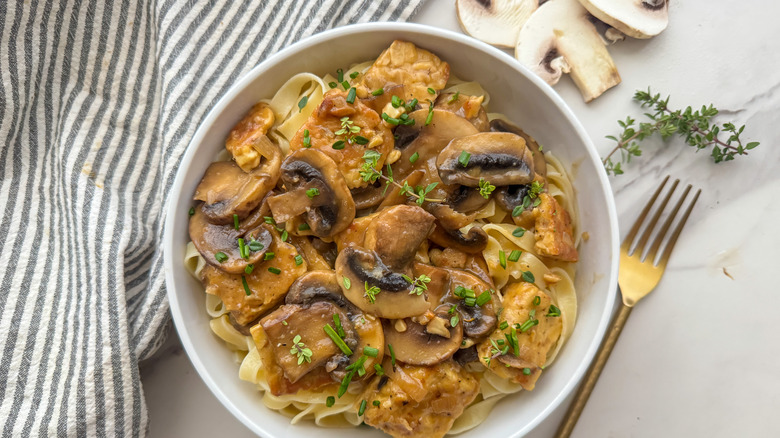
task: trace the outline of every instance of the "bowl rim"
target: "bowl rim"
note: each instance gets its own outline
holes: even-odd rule
[[[404,22],[371,22],[353,24],[327,30],[307,37],[273,54],[247,72],[231,86],[206,114],[187,146],[181,160],[164,209],[166,216],[163,233],[163,251],[166,291],[174,324],[186,354],[203,382],[229,412],[253,432],[261,436],[268,436],[269,432],[243,413],[210,376],[210,372],[203,363],[186,329],[179,329],[184,327],[184,319],[175,290],[173,275],[176,266],[171,254],[174,245],[175,203],[181,196],[185,175],[195,156],[195,150],[215,120],[246,86],[258,78],[268,66],[273,65],[293,54],[337,37],[371,31],[387,31],[406,32],[439,37],[485,52],[510,66],[519,74],[529,80],[545,94],[573,127],[586,148],[586,157],[596,165],[597,175],[607,206],[607,218],[612,241],[611,250],[611,264],[609,268],[606,303],[597,326],[595,336],[590,340],[584,356],[561,390],[544,409],[510,436],[514,438],[525,435],[535,428],[553,412],[572,392],[590,365],[603,338],[612,315],[616,299],[619,252],[619,234],[616,208],[609,181],[594,144],[579,120],[558,93],[549,85],[505,52],[464,34],[449,30],[421,24]]]

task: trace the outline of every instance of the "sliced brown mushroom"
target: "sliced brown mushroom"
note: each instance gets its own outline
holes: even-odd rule
[[[490,130],[496,132],[510,132],[519,135],[525,139],[527,148],[530,150],[534,158],[534,170],[536,174],[546,178],[546,161],[540,146],[535,139],[520,128],[513,124],[501,119],[495,119],[490,122]]]
[[[401,270],[410,264],[414,258],[419,246],[427,239],[433,227],[436,218],[418,206],[398,205],[384,210],[370,223],[366,230],[364,240],[364,247],[375,252],[388,267],[393,270]]]
[[[465,253],[478,253],[484,250],[487,245],[488,237],[481,227],[477,226],[472,227],[464,234],[458,229],[450,230],[439,225],[437,225],[429,237],[435,243],[445,248],[453,248],[461,251]]]
[[[228,224],[233,222],[233,214],[238,215],[239,219],[243,219],[260,204],[263,198],[276,184],[280,176],[281,156],[281,150],[264,135],[255,144],[256,149],[261,153],[264,158],[260,165],[248,173],[243,171],[236,163],[231,161],[215,162],[208,167],[201,181],[195,191],[194,199],[204,201],[202,211],[210,222],[218,224]]]
[[[474,187],[460,186],[447,186],[452,188],[450,193],[446,200],[447,204],[451,206],[455,210],[459,212],[473,212],[481,208],[489,202],[489,199],[481,195],[479,189]]]
[[[380,352],[376,358],[370,357],[364,364],[368,377],[374,373],[373,364],[381,363],[384,349],[384,336],[382,326],[379,320],[370,315],[366,315],[346,299],[343,294],[336,275],[333,271],[312,271],[300,277],[291,287],[285,301],[289,305],[299,305],[305,308],[309,307],[318,302],[328,302],[336,305],[340,309],[336,314],[344,334],[342,338],[353,353],[350,357],[340,351],[333,355],[324,365],[335,381],[340,381],[344,376],[346,372],[345,368],[359,359],[364,347],[377,348]],[[335,316],[329,323],[337,331]]]
[[[391,321],[385,320],[383,322],[386,344],[393,345],[393,351],[397,360],[411,365],[434,365],[450,358],[460,348],[463,337],[463,327],[458,323],[454,327],[450,325],[450,316],[446,313],[449,307],[437,309],[436,316],[426,325],[421,325],[408,318],[404,320],[406,328],[403,332],[399,332]]]
[[[237,274],[243,273],[247,266],[259,262],[268,250],[272,242],[272,237],[270,231],[262,226],[262,218],[255,214],[239,223],[238,230],[233,224],[227,225],[219,225],[208,222],[202,211],[202,204],[194,209],[194,214],[190,217],[189,230],[190,238],[200,253],[208,263],[228,273]],[[242,256],[238,239],[243,239],[246,246],[246,257]],[[216,256],[221,253],[218,260]]]
[[[351,302],[364,311],[383,318],[397,319],[419,315],[429,308],[424,296],[411,293],[414,289],[412,284],[403,277],[412,271],[395,272],[388,267],[374,251],[370,251],[356,246],[348,246],[341,251],[336,261],[336,272],[340,279],[344,294]]]
[[[530,184],[524,184],[520,185],[510,185],[497,188],[494,193],[494,198],[500,207],[501,207],[507,211],[512,212],[514,208],[523,204],[523,200],[530,190]]]
[[[446,184],[459,184],[471,187],[477,187],[482,179],[486,180],[496,186],[528,183],[533,179],[534,173],[533,156],[526,146],[525,140],[516,134],[496,132],[487,132],[454,139],[440,152],[436,162],[440,178]]]
[[[301,149],[287,157],[282,166],[282,180],[287,191],[283,194],[270,197],[268,201],[276,223],[282,223],[302,213],[313,234],[319,237],[329,237],[345,229],[355,217],[355,204],[344,180],[332,159],[320,151],[313,149]]]

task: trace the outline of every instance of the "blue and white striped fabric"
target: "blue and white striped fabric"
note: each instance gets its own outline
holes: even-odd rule
[[[145,436],[149,425],[137,362],[150,356],[161,342],[168,316],[160,246],[163,223],[163,207],[181,156],[192,134],[209,109],[236,79],[266,57],[302,37],[351,22],[408,20],[423,0],[175,1],[171,0],[1,0],[0,7],[0,283],[0,436]]]

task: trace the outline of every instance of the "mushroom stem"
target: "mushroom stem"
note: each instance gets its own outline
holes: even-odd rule
[[[306,212],[311,208],[326,204],[324,198],[317,196],[308,196],[307,191],[316,188],[313,184],[309,184],[275,196],[269,197],[268,202],[270,208],[274,219],[277,223],[284,223],[293,218]]]

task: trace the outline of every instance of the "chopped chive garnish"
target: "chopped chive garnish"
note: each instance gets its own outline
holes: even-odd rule
[[[303,223],[299,225],[298,228],[299,231],[305,231],[310,230],[310,226],[307,223]]]
[[[356,143],[362,145],[368,144],[369,142],[370,141],[366,138],[362,136],[355,136],[351,139]]]
[[[534,306],[538,306],[540,304],[541,300],[540,296],[536,295],[533,300],[533,304]]]
[[[531,373],[531,369],[529,368],[523,368],[522,372],[524,376],[525,375],[530,375]]]
[[[254,252],[261,251],[264,247],[264,245],[260,242],[256,240],[252,240],[248,245],[250,250]]]
[[[343,71],[340,67],[338,70],[337,68],[337,78],[338,82],[342,82],[344,80]]]
[[[451,315],[455,312],[456,308],[456,306],[451,306],[447,313]]]
[[[289,236],[287,230],[284,230],[282,233],[280,238],[282,242],[286,242]]]
[[[228,260],[228,256],[224,253],[222,252],[218,252],[216,253],[215,254],[215,258],[219,263],[223,263]]]
[[[508,258],[509,261],[516,262],[518,261],[522,253],[522,251],[518,250],[512,250]]]
[[[513,327],[511,328],[512,346],[513,350],[516,357],[519,357],[519,343],[517,337],[516,329]]]
[[[365,368],[361,366],[362,367],[357,368],[357,370],[359,377],[363,377],[366,373],[366,372]]]
[[[275,220],[271,217],[265,216],[264,218],[264,222],[268,224],[272,224],[274,225],[276,224]]]
[[[365,399],[361,401],[358,413],[359,416],[363,416],[366,408],[367,402]]]
[[[279,275],[281,272],[282,271],[278,268],[274,267],[270,267],[269,266],[268,271],[276,275]]]
[[[353,354],[352,350],[350,349],[342,339],[336,332],[330,324],[326,324],[323,328],[325,332],[342,352],[348,356]]]
[[[384,92],[385,91],[381,88],[376,90],[375,90],[370,93],[374,96],[379,96],[383,94]]]
[[[333,396],[328,396],[326,400],[326,406],[328,407],[332,407],[335,403],[335,397]]]
[[[500,264],[502,268],[506,269],[506,256],[504,251],[500,249],[499,254],[499,264]]]
[[[432,88],[428,87],[430,88],[427,88],[428,93],[432,95],[435,95],[436,93],[436,91]]]
[[[425,126],[428,126],[432,122],[434,113],[433,112],[433,104],[431,103],[429,107],[429,111],[427,117],[426,116]]]
[[[501,330],[503,330],[507,329],[509,325],[507,321],[502,321],[500,325],[499,326]]]
[[[301,112],[303,108],[307,105],[308,100],[308,96],[303,96],[298,103],[299,112]]]
[[[348,81],[345,80],[341,82],[341,84],[344,89],[344,90],[348,90],[350,87],[350,85]]]
[[[554,317],[558,317],[561,315],[560,310],[559,308],[552,304],[551,303],[548,312],[546,316]]]
[[[448,101],[448,103],[452,103],[459,99],[459,91],[452,95],[451,97]]]
[[[351,79],[355,79],[360,73],[356,71],[352,73],[351,72],[350,77]]]
[[[193,216],[195,213],[195,208],[193,207],[192,206],[189,210],[189,216]]]
[[[311,140],[310,133],[308,129],[305,129],[304,132],[303,143],[304,147],[308,148],[311,147]]]
[[[409,112],[412,112],[416,107],[418,103],[418,99],[414,98],[411,101],[407,102],[404,106],[406,110],[407,114]]]
[[[409,158],[410,163],[415,163],[419,158],[419,154],[420,153],[416,152]]]
[[[254,266],[253,264],[247,264],[247,265],[244,270],[245,274],[249,275],[250,274],[253,272]]]
[[[248,252],[243,238],[238,238],[238,243],[240,254],[242,258],[248,258]]]
[[[362,368],[364,368],[364,365],[367,359],[367,356],[363,355],[361,355],[359,359],[345,368],[346,371],[355,370]]]
[[[463,167],[467,167],[471,156],[470,152],[462,151],[458,159],[459,164]]]
[[[518,326],[521,332],[525,332],[529,330],[531,328],[539,323],[538,319],[533,319],[533,317],[529,315],[529,320],[525,321],[522,325]],[[514,331],[514,326],[513,329]]]
[[[476,303],[478,306],[482,306],[486,304],[491,299],[491,295],[489,291],[487,290],[486,290],[476,298]]]
[[[338,390],[337,395],[339,398],[345,394],[353,376],[355,372],[353,371],[349,371],[345,376],[342,381]]]
[[[305,191],[306,194],[309,199],[313,199],[316,196],[320,195],[320,192],[318,188],[311,188]]]
[[[346,289],[350,289],[351,287],[351,282],[349,278],[345,277],[343,277],[343,283]]]
[[[346,335],[340,320],[340,318],[338,314],[334,314],[333,317],[334,324],[337,332],[339,336],[343,339],[347,336]]]
[[[329,82],[328,84],[331,89],[335,88],[339,85],[335,82]]]
[[[251,292],[248,285],[246,278],[242,275],[242,284],[245,292],[247,296],[251,295]]]
[[[379,400],[375,400],[372,402],[373,406],[377,406],[376,407],[380,406],[380,404]]]
[[[294,258],[294,259],[296,266],[300,266],[303,262],[303,259],[301,255],[296,255]]]
[[[533,283],[535,282],[535,278],[532,272],[528,271],[523,271],[522,276],[522,280],[529,283]]]
[[[286,320],[283,320],[282,323],[284,326],[287,326],[288,324]]]
[[[332,148],[335,150],[341,150],[345,148],[345,143],[343,140],[339,140],[334,143],[333,142]]]
[[[383,367],[379,364],[374,364],[374,368],[377,375],[381,377],[384,373]]]
[[[391,356],[391,363],[393,368],[395,368],[396,361],[395,357],[394,350],[391,344],[388,344],[388,348],[390,352]]]
[[[450,325],[453,327],[457,326],[459,319],[458,315],[455,315],[451,317],[450,321]]]
[[[375,358],[378,356],[379,350],[375,348],[367,346],[363,348],[363,353],[367,356]]]
[[[391,99],[391,105],[395,108],[396,108],[400,107],[403,103],[403,102],[397,95],[393,95]]]
[[[349,91],[346,100],[349,104],[354,104],[356,97],[356,89],[353,87],[349,89]]]
[[[401,120],[397,118],[390,117],[388,114],[383,112],[382,115],[382,119],[388,123],[389,124],[393,125],[397,125],[401,124]]]
[[[470,307],[474,307],[476,304],[476,298],[474,297],[468,297],[464,298],[464,304]]]
[[[276,257],[274,252],[266,252],[264,256],[264,260],[270,260]]]

